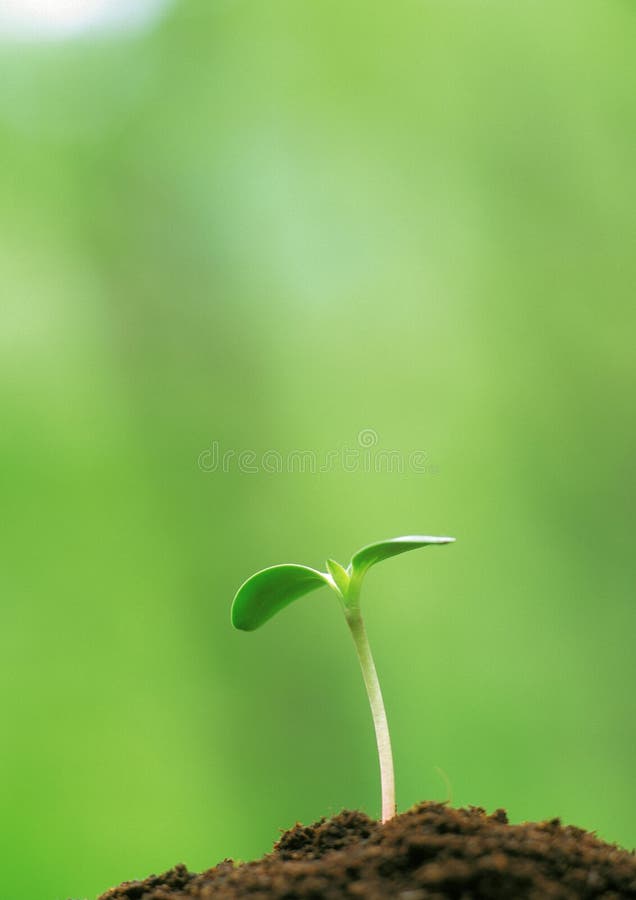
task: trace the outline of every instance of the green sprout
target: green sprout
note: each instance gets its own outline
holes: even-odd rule
[[[232,625],[238,629],[248,631],[255,630],[293,601],[325,585],[329,586],[338,596],[356,648],[369,701],[374,725],[380,766],[382,801],[382,823],[396,815],[394,771],[389,729],[381,690],[360,607],[360,591],[363,578],[370,567],[383,560],[410,550],[430,545],[452,543],[455,539],[450,537],[406,536],[391,539],[368,545],[355,553],[346,569],[334,560],[327,560],[327,573],[299,564],[281,564],[264,569],[254,574],[243,583],[234,597],[231,612]]]

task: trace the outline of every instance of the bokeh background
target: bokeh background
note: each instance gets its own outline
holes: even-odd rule
[[[109,0],[113,21],[101,22],[100,1],[25,3],[0,0],[0,273],[2,549],[0,572],[2,894],[12,900],[90,898],[114,884],[184,863],[197,871],[226,857],[249,860],[269,849],[281,829],[353,806],[378,815],[379,787],[371,721],[355,656],[335,598],[318,591],[252,635],[232,631],[228,611],[236,586],[258,568],[287,560],[318,566],[379,538],[411,533],[454,534],[455,546],[409,554],[373,570],[366,579],[365,610],[392,727],[400,808],[452,793],[453,803],[507,808],[513,821],[559,816],[630,848],[635,845],[634,542],[636,195],[636,10],[631,2],[400,0],[397,4],[192,1],[152,4],[134,18]],[[214,471],[213,448],[227,452],[336,455],[326,470],[240,471],[236,455]],[[366,428],[373,452],[395,450],[404,471],[350,463]],[[407,465],[413,450],[425,454],[424,472]]]

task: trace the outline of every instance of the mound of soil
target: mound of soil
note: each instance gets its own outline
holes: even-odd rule
[[[248,897],[254,900],[339,900],[343,898],[418,900],[571,900],[636,898],[636,856],[577,828],[562,826],[559,820],[510,826],[502,809],[489,816],[481,808],[452,809],[443,804],[424,803],[382,825],[359,812],[346,811],[308,827],[298,825],[283,834],[271,853],[257,861],[236,865],[229,859],[201,874],[190,874],[182,864],[162,875],[124,884],[103,894],[99,900],[227,900]]]

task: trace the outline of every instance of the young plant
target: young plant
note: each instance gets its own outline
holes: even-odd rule
[[[257,572],[241,585],[232,602],[231,619],[234,628],[247,631],[255,630],[293,601],[325,585],[331,588],[339,599],[356,648],[371,709],[375,731],[380,766],[382,801],[382,822],[389,820],[396,812],[394,774],[390,735],[379,681],[360,609],[360,594],[363,578],[370,567],[383,560],[410,550],[430,545],[446,544],[455,541],[450,537],[406,536],[383,541],[366,546],[355,553],[346,569],[332,559],[327,560],[327,573],[306,566],[294,564],[276,565]]]

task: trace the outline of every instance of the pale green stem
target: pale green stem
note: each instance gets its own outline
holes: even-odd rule
[[[383,699],[379,682],[364,623],[359,609],[356,605],[345,607],[345,614],[356,648],[371,709],[375,731],[380,767],[382,802],[382,823],[396,815],[395,789],[393,761],[389,729]]]

